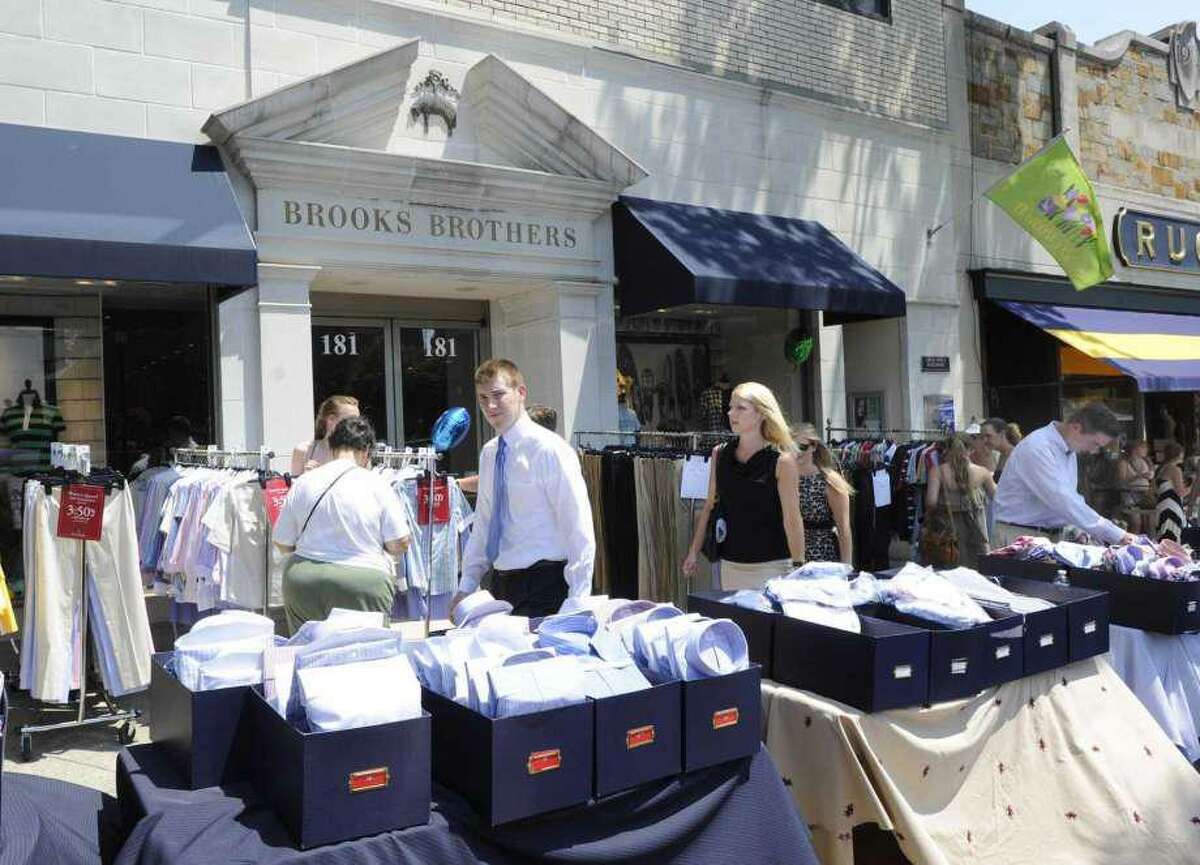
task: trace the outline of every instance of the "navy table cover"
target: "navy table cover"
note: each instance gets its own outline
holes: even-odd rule
[[[0,801],[0,865],[95,865],[112,859],[120,842],[120,825],[115,800],[96,790],[57,780],[9,772],[3,776],[3,797]]]
[[[498,865],[540,862],[718,865],[734,862],[818,865],[804,824],[765,749],[750,758],[649,785],[599,802],[492,829],[478,819],[463,798],[435,784],[430,824],[305,851],[295,849],[281,823],[245,783],[188,791],[174,766],[151,744],[124,749],[117,760],[117,787],[123,820],[129,835],[117,859],[118,865],[208,865],[215,863],[290,865],[425,865],[479,863]]]

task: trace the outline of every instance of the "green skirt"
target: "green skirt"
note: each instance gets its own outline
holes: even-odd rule
[[[293,555],[283,573],[283,596],[289,629],[292,634],[306,621],[326,619],[332,608],[383,612],[385,616],[391,612],[395,589],[392,575],[373,569],[314,561]]]

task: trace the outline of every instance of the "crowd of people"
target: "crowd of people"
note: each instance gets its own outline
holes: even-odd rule
[[[1025,535],[1059,540],[1072,527],[1103,543],[1128,543],[1141,534],[1180,540],[1193,494],[1183,469],[1183,447],[1168,442],[1156,467],[1146,441],[1130,442],[1115,469],[1120,492],[1118,513],[1099,513],[1079,491],[1079,457],[1106,451],[1122,438],[1119,419],[1102,403],[1090,403],[1024,437],[1017,426],[992,417],[967,432],[949,435],[935,453],[924,493],[926,517],[920,557],[930,564],[976,566],[980,557]],[[450,609],[484,586],[522,615],[555,613],[567,598],[590,594],[595,543],[592,515],[577,455],[555,429],[556,415],[525,403],[528,393],[522,372],[508,360],[490,360],[479,367],[474,378],[479,409],[496,434],[481,450],[479,476],[463,480],[463,488],[477,496],[473,528],[464,554],[461,582]],[[851,489],[828,447],[811,423],[790,426],[774,394],[765,385],[746,381],[732,390],[727,417],[733,439],[712,449],[707,496],[696,518],[690,545],[679,567],[686,576],[695,576],[701,556],[719,564],[720,584],[727,589],[750,588],[812,560],[852,563]],[[386,611],[392,607],[391,562],[410,543],[410,529],[388,486],[367,470],[376,436],[354,397],[333,396],[319,406],[313,439],[296,446],[291,465],[296,481],[275,530],[275,542],[289,558],[284,571],[284,598],[292,628],[335,607]]]

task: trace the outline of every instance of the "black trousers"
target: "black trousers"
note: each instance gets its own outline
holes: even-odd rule
[[[494,572],[492,594],[498,599],[507,601],[513,605],[513,615],[539,617],[557,613],[567,597],[567,586],[564,576],[565,562],[542,560],[524,569]]]

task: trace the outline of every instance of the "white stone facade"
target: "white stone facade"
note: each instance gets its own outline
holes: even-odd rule
[[[621,192],[688,203],[818,220],[907,293],[907,319],[822,328],[817,356],[820,395],[807,420],[844,423],[848,393],[883,391],[889,426],[920,426],[925,395],[950,394],[964,419],[980,403],[978,359],[960,340],[970,299],[960,270],[970,243],[957,223],[926,243],[925,229],[949,218],[970,190],[961,4],[954,0],[895,3],[891,22],[854,16],[813,0],[768,3],[587,0],[567,7],[534,0],[476,3],[363,0],[9,0],[0,6],[0,121],[218,144],[228,156],[243,209],[259,243],[264,283],[221,307],[221,418],[226,444],[269,444],[281,453],[308,434],[311,368],[280,360],[308,354],[306,292],[356,291],[399,296],[473,298],[488,301],[491,350],[513,355],[544,381],[565,418],[560,431],[615,424],[612,258],[608,206]],[[492,206],[575,229],[576,245],[508,253],[502,243],[407,243],[383,249],[379,237],[287,225],[287,202],[423,201],[446,178],[468,187],[435,190],[434,206]],[[462,93],[462,126],[454,135],[408,122],[412,86],[434,69]],[[921,355],[950,356],[950,374],[920,373]],[[289,90],[306,108],[263,99],[307,78],[312,83]],[[359,65],[358,73],[324,74],[383,53],[391,64]]]

